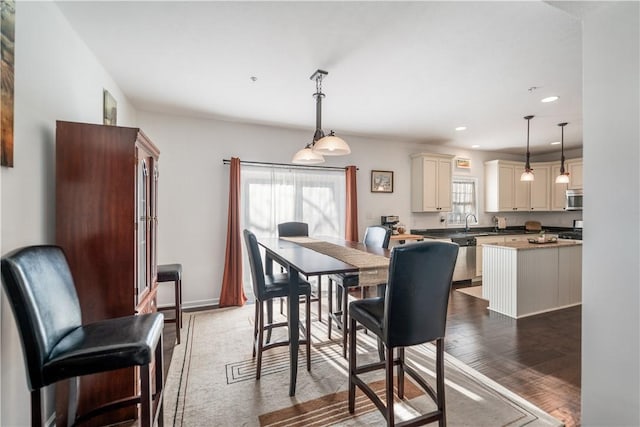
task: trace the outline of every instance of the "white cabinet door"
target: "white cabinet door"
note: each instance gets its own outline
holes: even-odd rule
[[[412,155],[412,184],[411,188],[412,212],[446,212],[451,210],[452,168],[452,162],[453,156],[422,153]]]
[[[551,171],[550,166],[539,164],[534,167],[534,174],[535,178],[533,182],[530,183],[530,210],[535,211],[550,211],[550,175]]]
[[[580,157],[580,159],[572,159],[566,162],[566,166],[568,169],[570,182],[568,188],[571,189],[583,189],[583,161]]]
[[[499,165],[498,182],[498,189],[499,211],[510,211],[514,209],[516,203],[515,200],[515,186],[514,169],[513,165],[504,165]]]
[[[560,175],[560,162],[552,164],[551,169],[550,185],[551,195],[551,205],[550,207],[551,211],[564,211],[566,208],[566,191],[569,185],[565,184],[556,184],[555,181],[556,177]],[[565,162],[565,168],[567,166]]]
[[[520,176],[524,169],[524,163],[498,160],[485,162],[485,211],[490,212],[508,212],[529,210],[530,206],[530,192],[529,183],[520,181]]]

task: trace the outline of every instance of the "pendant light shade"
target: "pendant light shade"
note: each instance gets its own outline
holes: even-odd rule
[[[535,177],[534,178],[533,170],[530,165],[529,137],[530,121],[534,116],[530,115],[523,118],[527,120],[527,141],[526,158],[525,169],[520,178],[520,181],[534,181]]]
[[[564,128],[568,123],[564,122],[557,125],[561,127],[561,159],[560,174],[556,178],[555,183],[560,184],[568,184],[570,180],[569,179],[569,173],[565,171],[565,161],[563,145],[564,141]]]
[[[297,164],[317,164],[322,163],[325,161],[322,155],[312,150],[309,145],[295,153],[292,160],[292,163]]]
[[[342,138],[335,136],[333,129],[329,135],[324,137],[320,139],[314,144],[313,151],[322,155],[329,156],[337,156],[350,154],[351,152],[350,148],[346,142]]]
[[[350,154],[351,151],[349,146],[343,139],[336,136],[333,129],[327,137],[321,127],[322,100],[325,96],[322,92],[322,80],[328,73],[323,70],[318,70],[309,78],[316,81],[316,91],[313,95],[316,100],[316,128],[312,143],[307,145],[304,149],[298,151],[292,159],[292,163],[297,164],[315,164],[324,162],[324,155],[329,156],[337,156]]]

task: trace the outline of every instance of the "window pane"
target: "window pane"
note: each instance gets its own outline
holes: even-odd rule
[[[477,182],[475,178],[457,177],[453,177],[452,186],[452,212],[449,213],[447,219],[449,224],[458,225],[464,225],[466,216],[470,214],[477,216],[476,185]],[[469,223],[477,223],[477,220]]]

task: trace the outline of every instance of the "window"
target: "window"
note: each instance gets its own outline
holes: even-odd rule
[[[453,177],[452,182],[452,212],[449,213],[447,220],[450,225],[464,225],[466,216],[472,213],[477,219],[477,194],[476,190],[477,184],[477,179],[466,177]],[[477,221],[470,221],[469,224],[476,224],[479,222]]]

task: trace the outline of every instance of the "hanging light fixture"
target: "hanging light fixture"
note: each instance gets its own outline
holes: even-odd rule
[[[329,73],[319,69],[309,78],[316,81],[316,93],[313,95],[316,100],[316,128],[312,142],[306,145],[304,149],[298,151],[292,159],[292,163],[299,164],[314,164],[324,162],[324,155],[332,156],[345,155],[351,152],[350,148],[344,140],[336,136],[333,130],[326,137],[321,125],[321,119],[322,99],[325,95],[322,92],[322,79]]]
[[[530,121],[534,116],[530,115],[523,118],[527,120],[527,143],[526,158],[525,169],[520,178],[521,181],[534,181],[534,177],[533,170],[530,165],[529,137]]]
[[[568,123],[564,122],[557,125],[561,127],[561,157],[560,174],[556,178],[555,183],[562,184],[569,184],[569,173],[565,171],[565,160],[563,147],[564,137],[564,128]]]

